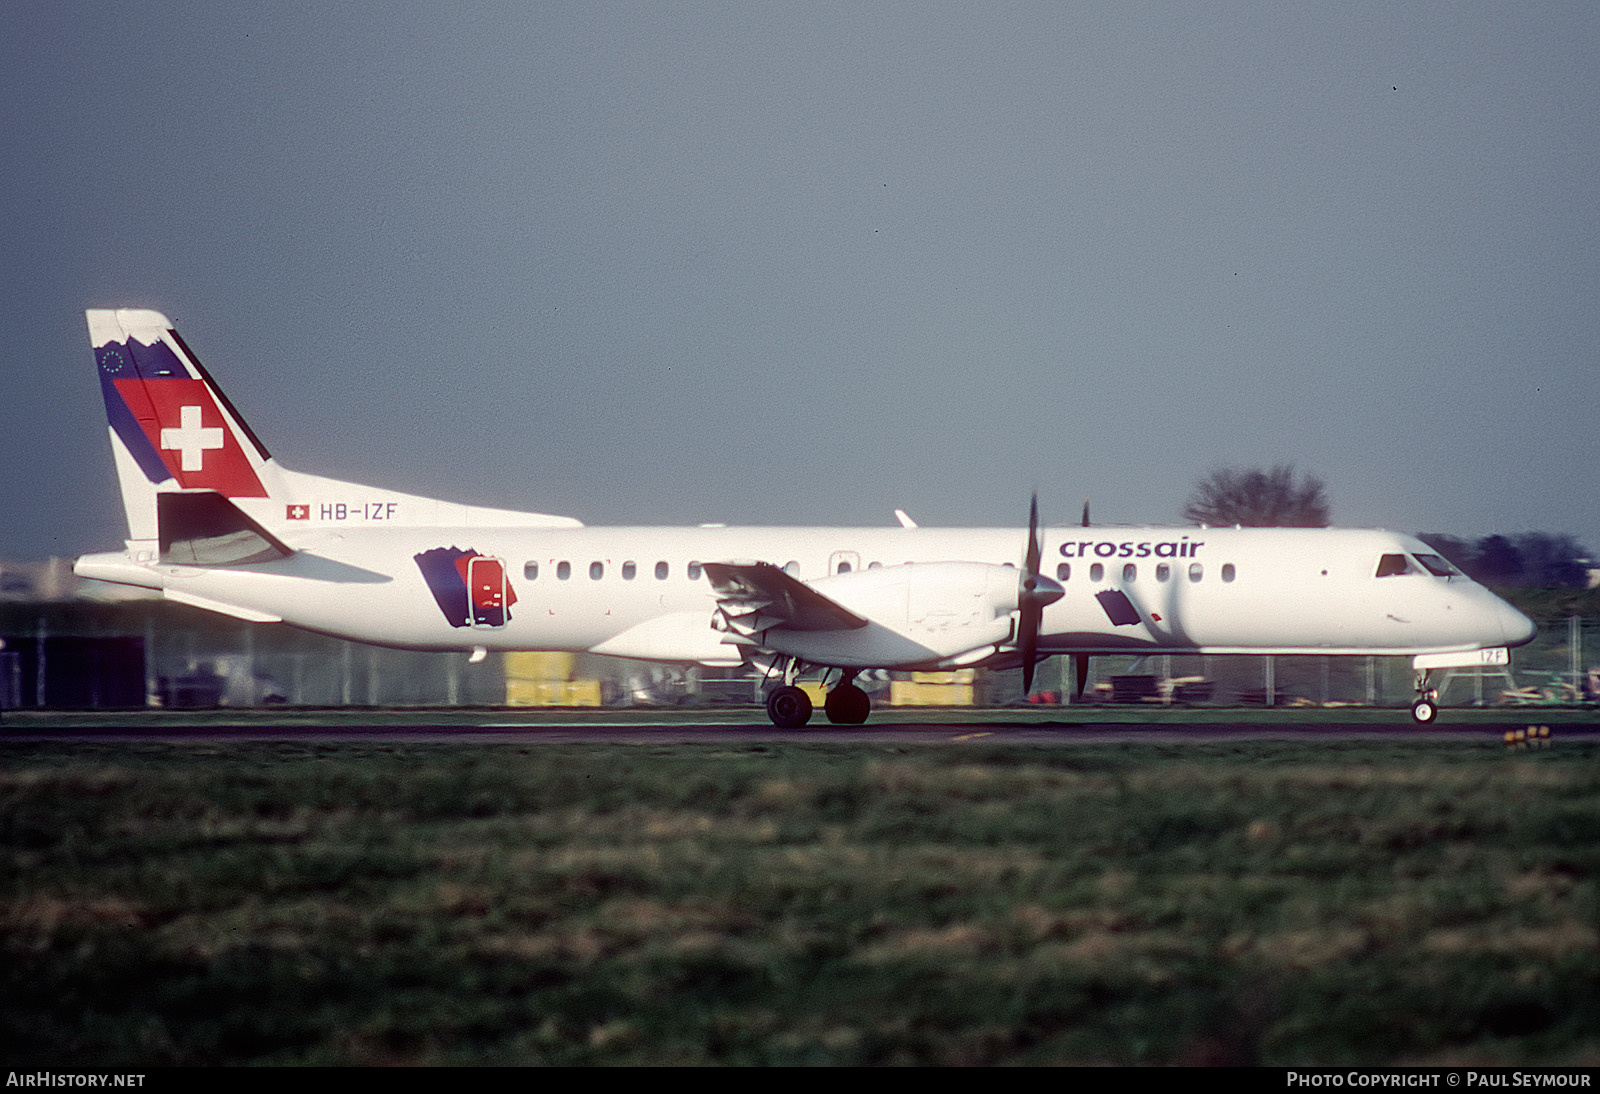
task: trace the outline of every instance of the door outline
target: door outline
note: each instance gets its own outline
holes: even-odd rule
[[[469,626],[479,629],[496,629],[504,627],[509,615],[509,586],[504,562],[499,557],[476,555],[467,560],[466,576]]]

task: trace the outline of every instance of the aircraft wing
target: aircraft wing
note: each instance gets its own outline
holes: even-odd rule
[[[718,597],[719,607],[730,620],[736,619],[751,632],[779,626],[792,631],[831,631],[860,629],[867,626],[869,621],[768,562],[732,562],[728,563],[705,563],[703,569]]]

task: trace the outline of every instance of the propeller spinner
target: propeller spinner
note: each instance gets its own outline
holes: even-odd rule
[[[1030,506],[1029,536],[1023,573],[1020,577],[1018,601],[1019,620],[1018,629],[1018,647],[1022,660],[1024,694],[1031,693],[1034,671],[1036,666],[1038,636],[1044,608],[1062,597],[1065,591],[1058,582],[1040,573],[1042,549],[1042,531],[1039,525],[1036,490]]]

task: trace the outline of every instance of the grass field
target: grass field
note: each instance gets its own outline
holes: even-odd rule
[[[1493,740],[1309,744],[1281,741],[1100,745],[601,744],[564,746],[360,743],[2,744],[0,775],[0,1051],[8,1068],[119,1068],[215,1063],[890,1064],[1085,1063],[1600,1063],[1600,745],[1558,739],[1543,751],[1509,751]]]

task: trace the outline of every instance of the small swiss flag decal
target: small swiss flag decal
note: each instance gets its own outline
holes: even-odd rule
[[[308,504],[286,504],[286,520],[309,520],[310,514],[310,508]]]

